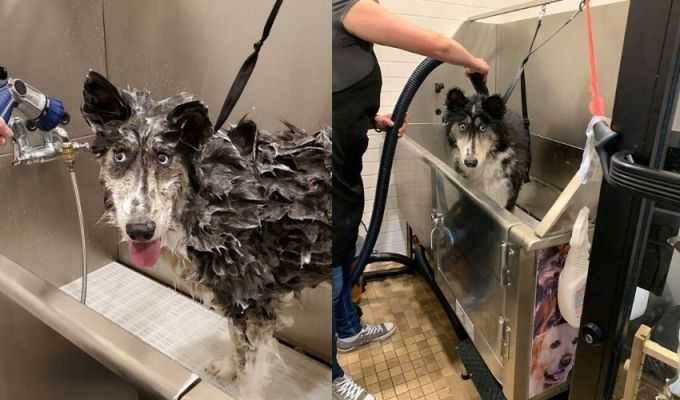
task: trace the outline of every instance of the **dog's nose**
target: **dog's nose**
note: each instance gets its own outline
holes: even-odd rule
[[[464,162],[465,166],[470,168],[474,168],[478,165],[478,161],[475,159],[465,159]]]
[[[126,231],[128,235],[132,240],[137,241],[147,241],[152,239],[154,235],[156,226],[154,222],[148,221],[149,222],[137,223],[130,223],[126,225]]]
[[[572,356],[568,354],[566,355],[564,355],[560,360],[560,365],[562,368],[566,368],[567,367],[571,364],[572,360]]]

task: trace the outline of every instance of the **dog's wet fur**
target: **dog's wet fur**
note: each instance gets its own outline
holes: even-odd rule
[[[453,88],[447,94],[446,103],[447,111],[444,116],[448,141],[452,148],[453,168],[475,188],[483,192],[500,205],[511,211],[514,208],[522,185],[529,181],[529,173],[531,160],[529,144],[529,132],[525,128],[521,117],[508,109],[499,94],[490,96],[477,94],[467,97],[460,88]]]
[[[257,343],[270,337],[276,327],[279,307],[288,295],[328,280],[330,275],[332,233],[331,228],[330,129],[308,134],[286,123],[286,129],[273,133],[258,129],[254,122],[244,119],[236,126],[215,132],[209,119],[207,107],[192,95],[184,93],[159,101],[153,100],[147,91],[118,89],[99,73],[89,72],[84,85],[82,114],[96,134],[92,149],[101,164],[100,178],[105,190],[105,220],[118,227],[124,240],[140,240],[138,230],[143,230],[142,240],[156,240],[176,258],[180,276],[212,294],[211,305],[232,320],[236,329],[237,363],[243,367],[247,356],[254,353]]]

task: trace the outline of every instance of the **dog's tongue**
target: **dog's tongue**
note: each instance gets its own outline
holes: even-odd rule
[[[132,261],[136,266],[149,268],[154,266],[160,257],[160,240],[149,242],[141,242],[129,241],[129,251]]]

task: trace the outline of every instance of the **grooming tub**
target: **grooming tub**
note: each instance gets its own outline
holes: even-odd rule
[[[423,84],[409,111],[410,124],[408,136],[400,140],[393,170],[398,205],[405,232],[412,232],[411,244],[422,245],[427,251],[432,278],[468,335],[489,371],[502,387],[505,397],[510,400],[542,399],[564,391],[568,382],[568,370],[556,381],[542,382],[542,343],[551,328],[571,338],[578,334],[556,314],[557,281],[566,257],[573,224],[580,207],[591,207],[591,218],[595,218],[600,182],[597,178],[583,186],[576,175],[583,153],[586,126],[590,118],[586,104],[589,97],[583,19],[579,18],[552,41],[532,57],[527,69],[529,111],[532,124],[531,150],[532,158],[531,181],[523,186],[515,210],[511,213],[468,185],[453,169],[451,152],[442,118],[447,90],[457,86],[472,94],[472,86],[458,67],[443,66],[434,71]],[[500,23],[465,22],[454,36],[473,53],[489,60],[493,69],[487,78],[491,93],[505,92],[525,56],[536,25],[536,18]],[[628,4],[617,3],[593,9],[601,62],[602,88],[605,101],[611,112],[624,34]],[[566,20],[572,13],[546,15],[539,43]],[[434,248],[430,242],[436,219],[440,229],[445,229],[451,240]],[[508,105],[509,109],[520,112],[520,91],[518,87]]]

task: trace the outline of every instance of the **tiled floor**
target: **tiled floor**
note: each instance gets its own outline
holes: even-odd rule
[[[379,400],[475,400],[480,398],[471,382],[461,380],[462,365],[455,352],[457,340],[444,311],[425,281],[419,276],[402,276],[379,282],[369,283],[362,299],[363,320],[367,322],[394,321],[399,329],[392,338],[380,343],[374,343],[356,351],[339,355],[339,362],[348,373]]]

